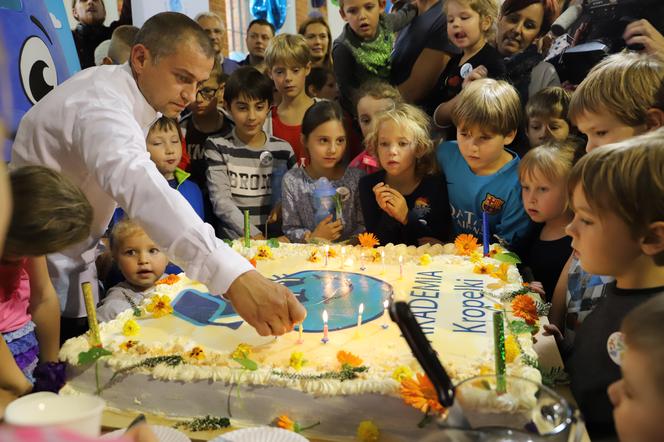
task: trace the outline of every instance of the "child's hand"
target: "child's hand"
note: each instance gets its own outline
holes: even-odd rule
[[[544,297],[546,294],[542,283],[538,281],[530,281],[532,282],[528,283],[528,288],[534,292]]]
[[[488,77],[488,71],[485,66],[481,65],[471,71],[469,75],[465,78],[462,84],[462,88],[464,88],[473,81],[484,78]]]
[[[329,215],[319,223],[311,234],[311,238],[319,238],[331,241],[338,239],[341,235],[343,227],[341,220],[332,221],[332,215]]]
[[[259,234],[252,236],[251,239],[256,240],[264,240],[266,239],[263,234],[260,234],[259,232]]]
[[[378,205],[391,216],[401,223],[406,225],[408,214],[408,208],[406,200],[400,192],[388,186],[384,186],[377,195],[377,200],[380,200]]]
[[[268,224],[274,223],[280,220],[282,212],[282,205],[281,201],[274,206],[269,215],[267,221]]]
[[[555,339],[557,343],[558,343],[562,342],[563,338],[563,336],[561,332],[556,325],[552,324],[544,324],[543,326],[544,332],[542,333],[546,336],[553,336]]]
[[[385,200],[381,197],[384,191],[390,187],[382,182],[379,182],[381,183],[376,184],[372,189],[375,195],[376,201],[382,211],[387,211]]]

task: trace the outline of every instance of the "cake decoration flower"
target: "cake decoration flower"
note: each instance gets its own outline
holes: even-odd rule
[[[257,252],[255,256],[255,258],[259,260],[268,259],[272,259],[273,255],[272,251],[270,247],[266,245],[262,245],[258,247]]]
[[[134,340],[128,340],[120,344],[119,348],[124,351],[128,351],[138,345],[138,341]]]
[[[330,247],[327,254],[328,256],[328,258],[333,258],[337,257],[337,253],[334,248]]]
[[[198,360],[202,360],[205,359],[205,354],[203,349],[199,346],[195,346],[188,354],[189,358]]]
[[[506,362],[510,363],[514,362],[521,352],[517,341],[514,335],[509,334],[505,340],[505,344]]]
[[[277,417],[274,421],[274,425],[279,428],[294,432],[299,433],[312,428],[320,424],[320,421],[308,426],[303,427],[297,422],[292,420],[288,415],[284,414]]]
[[[470,254],[469,258],[470,262],[474,264],[478,264],[483,262],[483,257],[482,253],[477,250],[475,250]]]
[[[244,343],[240,343],[236,348],[231,354],[231,358],[235,359],[239,359],[248,358],[252,353],[252,347],[248,344]]]
[[[366,248],[372,248],[380,244],[379,240],[378,239],[373,233],[365,232],[366,233],[361,233],[358,235],[358,239],[361,246],[361,247]]]
[[[421,255],[419,259],[419,264],[423,266],[426,266],[432,263],[432,258],[429,254],[425,253],[426,254]]]
[[[363,361],[362,359],[352,353],[341,350],[337,354],[337,359],[342,366],[347,365],[351,367],[358,367],[362,365]]]
[[[372,262],[380,262],[381,260],[381,252],[377,249],[372,249],[370,254],[370,258]]]
[[[153,317],[156,318],[162,317],[170,314],[174,311],[171,305],[169,297],[164,295],[160,296],[159,295],[155,295],[151,297],[150,302],[146,307],[146,311],[153,314]]]
[[[394,370],[391,376],[396,381],[401,383],[404,379],[411,378],[413,377],[413,373],[411,369],[407,366],[403,365],[401,365]]]
[[[361,421],[357,429],[357,439],[362,442],[375,442],[379,440],[380,436],[380,432],[377,426],[373,422],[369,420],[364,420],[366,421]]]
[[[132,319],[128,319],[123,326],[122,333],[125,336],[129,337],[138,335],[140,328],[139,324],[134,320]]]
[[[438,401],[435,389],[433,385],[426,375],[417,372],[417,381],[411,378],[407,378],[401,381],[400,393],[401,397],[405,403],[414,407],[425,413],[432,411],[439,414],[443,413],[445,409]]]
[[[155,284],[163,284],[172,285],[180,281],[180,277],[178,275],[174,274],[169,274],[168,276],[155,282]]]
[[[290,361],[289,363],[290,367],[297,371],[301,370],[303,366],[307,362],[304,358],[304,354],[301,352],[292,352],[290,357]]]
[[[459,234],[455,240],[454,244],[458,255],[469,256],[476,250],[479,245],[477,238],[472,235],[468,234]]]
[[[498,269],[494,270],[490,275],[504,282],[508,282],[508,272],[510,265],[506,263],[501,263]]]
[[[493,258],[496,255],[505,251],[499,244],[492,244],[489,251],[489,257]]]
[[[253,267],[256,268],[257,266],[257,260],[255,256],[249,259],[248,260]]]
[[[534,301],[530,296],[526,295],[518,295],[511,301],[511,306],[514,316],[524,319],[527,324],[533,325],[537,322],[538,318],[537,311],[537,307]]]
[[[321,261],[321,256],[317,250],[313,250],[310,254],[307,260],[314,263],[317,263]]]
[[[496,271],[496,267],[489,263],[484,263],[482,262],[474,266],[473,271],[474,273],[482,275],[489,275]]]

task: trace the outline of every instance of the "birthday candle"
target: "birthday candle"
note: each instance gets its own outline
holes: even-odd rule
[[[297,344],[302,344],[303,342],[303,322],[300,322],[298,328],[298,332],[299,336],[298,339]]]
[[[328,260],[329,250],[330,249],[329,245],[325,245],[324,249],[325,257],[324,261],[324,265],[326,268],[328,264]]]
[[[245,210],[244,213],[244,246],[247,248],[251,247],[250,246],[250,221],[249,210]]]
[[[388,311],[389,302],[386,298],[383,303],[384,309],[384,314],[383,312],[384,318],[384,323],[382,326],[383,329],[387,329],[388,327],[388,320],[389,316]]]
[[[385,274],[385,254],[384,250],[381,250],[381,256],[382,270],[382,274]]]
[[[403,257],[401,254],[398,259],[399,260],[400,272],[400,279],[403,279]]]
[[[324,310],[323,313],[323,321],[324,323],[323,330],[324,335],[321,342],[326,343],[329,341],[328,332],[328,314],[326,310]]]
[[[362,321],[362,316],[364,308],[364,304],[362,303],[361,303],[358,310],[358,318],[356,330],[356,334],[360,335],[359,334]]]
[[[347,247],[343,246],[341,248],[341,254],[340,252],[341,260],[341,268],[345,267],[344,266],[346,255],[346,248]]]
[[[490,237],[490,233],[488,215],[487,211],[483,211],[482,214],[483,229],[482,231],[483,237],[482,242],[483,240],[483,252],[484,256],[489,256]]]
[[[93,347],[101,346],[101,342],[98,322],[96,316],[96,312],[91,283],[89,282],[85,282],[81,284],[84,298],[90,332],[90,345]]]
[[[493,314],[494,340],[494,347],[495,369],[497,378],[496,389],[498,393],[506,393],[506,380],[505,376],[506,372],[505,360],[506,356],[505,351],[505,342],[503,318],[503,311],[495,311]]]

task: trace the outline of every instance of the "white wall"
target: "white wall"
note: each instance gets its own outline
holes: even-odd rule
[[[333,40],[337,38],[341,33],[343,29],[345,22],[341,17],[339,13],[339,7],[334,5],[331,0],[327,0],[328,22],[330,27]]]

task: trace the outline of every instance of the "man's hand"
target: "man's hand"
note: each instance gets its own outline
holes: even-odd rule
[[[248,323],[255,328],[261,336],[273,335],[278,336],[292,330],[295,324],[303,321],[306,316],[306,310],[289,290],[282,285],[268,280],[256,271],[249,271],[236,278],[225,295],[232,304],[236,312]]]
[[[664,60],[664,38],[653,25],[644,19],[641,19],[633,22],[627,25],[624,32],[623,37],[627,45],[634,45],[639,44],[643,45],[643,51],[649,55],[657,57],[661,60]]]

